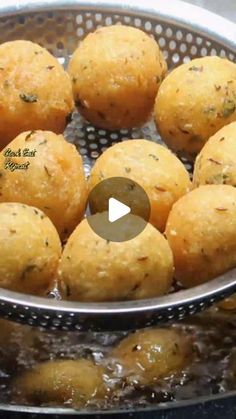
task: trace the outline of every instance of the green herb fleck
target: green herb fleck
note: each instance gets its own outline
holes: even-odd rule
[[[26,135],[25,140],[26,141],[30,140],[32,135],[35,133],[35,130],[32,130],[31,132]]]
[[[45,68],[48,70],[51,70],[56,67],[53,65],[49,65]]]
[[[212,158],[209,158],[208,160],[213,163],[217,165],[222,165],[220,162]]]
[[[43,145],[47,143],[47,140],[45,138],[43,141],[39,143],[39,145]]]
[[[234,101],[230,99],[226,98],[224,102],[222,113],[222,116],[226,118],[230,116],[231,114],[235,112],[236,108],[236,105]]]
[[[131,168],[129,167],[125,167],[125,171],[126,173],[130,173],[131,172]]]
[[[21,99],[22,100],[27,103],[36,103],[38,100],[38,96],[34,94],[30,94],[22,93],[19,95]]]
[[[147,155],[152,158],[156,161],[159,161],[159,158],[155,155],[151,153],[152,154]]]
[[[52,176],[47,167],[48,166],[44,166],[45,171],[49,177],[53,177]]]
[[[189,68],[189,71],[199,72],[203,72],[203,66],[198,66],[200,67],[196,66],[193,66]]]
[[[216,108],[214,106],[210,106],[206,108],[202,111],[206,114],[212,113],[216,112]]]
[[[208,184],[226,184],[229,179],[229,175],[221,173],[219,173],[209,179],[207,183]]]

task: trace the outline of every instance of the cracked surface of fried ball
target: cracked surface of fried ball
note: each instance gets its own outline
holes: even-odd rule
[[[104,371],[102,366],[95,365],[92,361],[83,359],[77,360],[57,360],[49,361],[36,365],[33,369],[26,372],[16,379],[13,385],[15,393],[19,396],[22,403],[22,397],[28,402],[36,404],[53,403],[51,404],[64,403],[75,406],[84,406],[88,402],[97,399],[104,399],[107,391],[103,377]]]
[[[129,335],[118,344],[111,353],[111,357],[122,367],[122,374],[129,383],[137,383],[140,385],[153,385],[159,380],[173,374],[180,373],[188,364],[191,358],[192,350],[191,341],[185,334],[178,330],[168,328],[158,329],[153,328],[141,330]]]
[[[61,243],[57,232],[53,224],[45,214],[36,208],[17,203],[0,203],[0,287],[19,292],[30,294],[40,295],[45,293],[53,280],[55,278],[61,253]]]
[[[132,240],[117,242],[108,241],[96,235],[89,225],[85,218],[75,230],[70,237],[64,249],[59,268],[59,275],[62,289],[64,289],[64,297],[70,300],[77,301],[107,301],[130,300],[139,299],[162,295],[168,292],[171,286],[173,271],[173,257],[166,239],[149,223],[142,232]],[[127,230],[129,227],[129,222],[132,228],[132,221],[138,217],[129,214],[130,220],[126,222]],[[92,215],[99,220],[103,221],[102,214]]]
[[[195,157],[204,145],[208,139],[224,126],[236,120],[236,65],[228,60],[217,57],[204,57],[195,59],[178,67],[169,74],[161,85],[156,99],[155,108],[155,116],[158,129],[163,139],[171,149],[189,157]]]
[[[99,28],[95,32],[88,34],[72,56],[68,69],[72,82],[75,102],[81,114],[96,126],[112,130],[124,128],[130,128],[141,125],[150,117],[159,86],[167,71],[167,65],[156,41],[139,29],[121,25]]]
[[[57,135],[48,131],[29,131],[21,134],[14,139],[0,154],[0,185],[1,191],[0,202],[19,202],[39,208],[49,217],[56,227],[61,238],[65,239],[73,230],[80,221],[84,214],[87,198],[87,186],[84,172],[82,159],[75,146],[67,142],[62,135]],[[16,157],[9,157],[11,152],[18,153],[19,149],[21,155],[16,154]],[[19,165],[23,165],[28,164],[27,169],[19,169]],[[33,155],[29,156],[32,151]]]
[[[63,132],[66,126],[68,116],[72,111],[74,106],[72,90],[70,79],[56,58],[51,55],[46,49],[33,42],[22,40],[7,42],[0,45],[0,149],[2,148],[20,133],[27,130],[40,129],[50,130],[57,133]]]
[[[180,199],[173,207],[168,218],[166,230],[166,235],[174,256],[175,272],[175,276],[185,287],[191,287],[208,281],[236,266],[236,189],[228,185],[204,185],[192,191]]]
[[[195,187],[206,184],[227,184],[236,187],[236,122],[233,122],[220,130],[213,136],[209,139],[201,151],[196,160],[194,170],[193,179],[193,183]]]
[[[174,202],[189,191],[191,188],[191,182],[187,171],[181,161],[172,153],[164,147],[151,141],[141,139],[139,140],[127,140],[108,148],[96,161],[91,173],[89,181],[89,192],[100,182],[105,179],[112,177],[123,177],[128,178],[138,183],[145,191],[149,199],[151,209],[150,222],[162,232],[164,231],[168,215]],[[97,211],[101,212],[106,209],[108,195],[111,191],[108,190],[100,199],[96,198]],[[137,215],[140,215],[142,205],[136,204]],[[128,191],[130,198],[131,196],[130,191]]]

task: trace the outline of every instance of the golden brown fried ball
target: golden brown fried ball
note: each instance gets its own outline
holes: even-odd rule
[[[207,141],[197,158],[195,163],[193,181],[195,187],[206,184],[228,184],[236,187],[236,121],[223,128]]]
[[[59,270],[61,285],[64,290],[64,295],[67,299],[75,301],[110,301],[139,299],[162,295],[168,292],[171,285],[173,273],[173,257],[166,239],[150,224],[138,235],[134,239],[121,242],[109,242],[95,234],[85,218],[71,235],[63,251]],[[127,221],[127,230],[132,227],[138,217],[130,215]],[[99,213],[91,217],[97,217],[97,221],[104,222],[103,214]]]
[[[220,308],[226,311],[231,311],[235,312],[236,310],[236,294],[233,294],[233,295],[225,299],[218,304],[219,308]]]
[[[22,397],[28,402],[37,404],[40,403],[54,403],[60,404],[64,403],[76,406],[82,406],[91,401],[97,399],[97,400],[105,398],[107,390],[104,381],[104,371],[102,367],[94,364],[89,360],[81,359],[79,360],[58,360],[45,362],[37,365],[31,370],[26,372],[16,379],[13,385],[15,392],[22,401]]]
[[[149,329],[138,331],[130,335],[121,341],[111,354],[115,362],[122,366],[122,374],[129,383],[137,383],[140,385],[152,385],[161,378],[165,378],[173,374],[180,373],[186,366],[190,360],[192,349],[190,339],[184,334],[177,329]]]
[[[87,36],[73,54],[68,69],[72,82],[75,102],[81,114],[96,126],[112,130],[124,128],[131,128],[142,124],[148,119],[152,111],[159,86],[167,71],[167,65],[156,41],[140,30],[132,27],[117,25],[98,29]]]
[[[217,57],[205,57],[192,60],[186,64],[180,66],[168,75],[168,76],[162,84],[157,96],[155,106],[155,116],[158,129],[163,139],[170,148],[182,154],[190,156],[195,156],[201,149],[207,140],[221,128],[231,122],[236,120],[236,65],[228,60]]]
[[[89,183],[89,189],[90,191],[102,180],[112,177],[126,177],[138,183],[146,192],[150,202],[151,208],[150,222],[162,232],[164,231],[168,215],[174,202],[189,191],[191,188],[191,182],[187,171],[182,163],[177,157],[164,147],[151,141],[143,140],[129,140],[117,144],[107,149],[97,160],[91,172]],[[105,192],[99,203],[97,198],[97,211],[104,211],[106,207],[108,196],[111,191],[107,190],[107,197]],[[141,202],[139,207],[138,203],[136,206],[138,216],[141,212]],[[126,201],[130,198],[132,202],[132,197],[128,190]]]
[[[61,246],[58,234],[54,226],[44,213],[36,208],[17,203],[0,203],[0,287],[19,292],[40,295],[44,293],[50,285],[56,274],[61,253]]]
[[[62,239],[66,238],[72,232],[83,216],[86,204],[87,196],[87,186],[84,173],[82,159],[74,145],[68,143],[62,135],[57,135],[48,131],[29,131],[21,134],[12,141],[0,154],[0,202],[19,202],[34,206],[42,210],[49,217],[56,227]],[[10,157],[13,151],[16,153],[16,157]]]
[[[4,43],[0,47],[0,149],[3,147],[20,133],[27,130],[40,129],[50,130],[57,133],[61,133],[65,128],[67,122],[67,118],[73,109],[73,95],[70,80],[67,74],[57,60],[48,51],[37,44],[29,41],[18,40]]]
[[[166,230],[166,235],[174,256],[175,272],[175,276],[185,287],[191,287],[205,282],[219,275],[236,266],[236,189],[231,186],[225,185],[204,185],[192,191],[180,199],[173,207],[168,218]]]

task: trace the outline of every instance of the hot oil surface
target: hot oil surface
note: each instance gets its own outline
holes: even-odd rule
[[[214,308],[209,311],[169,327],[181,327],[192,339],[194,347],[194,355],[190,365],[179,376],[171,376],[159,382],[154,387],[134,387],[114,376],[108,383],[113,389],[108,399],[97,404],[88,402],[88,409],[103,408],[107,409],[120,407],[125,408],[136,406],[146,406],[166,402],[193,399],[200,396],[207,396],[225,392],[236,389],[236,380],[233,375],[233,368],[235,356],[236,332],[236,314],[221,312]],[[12,381],[15,377],[38,363],[55,359],[77,359],[81,357],[94,360],[96,363],[106,365],[106,358],[112,348],[127,334],[123,333],[100,333],[50,332],[31,328],[27,326],[15,325],[12,330],[10,336],[1,343],[0,352],[0,403],[19,403],[19,397],[17,401],[12,393]],[[22,397],[21,404],[28,404]],[[118,384],[114,390],[116,380]],[[71,405],[67,402],[66,407]]]

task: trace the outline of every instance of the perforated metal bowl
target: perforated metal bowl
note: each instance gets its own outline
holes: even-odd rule
[[[0,0],[0,24],[1,42],[17,39],[28,39],[44,46],[56,56],[62,64],[66,65],[70,56],[82,38],[88,33],[101,26],[121,23],[143,29],[157,40],[171,68],[198,56],[216,55],[235,61],[236,29],[235,25],[209,12],[179,1],[147,0],[141,2],[137,0],[121,1],[111,4],[109,0],[90,0],[86,1],[74,0],[32,0],[28,3],[24,0],[18,3],[13,0]],[[32,325],[38,325],[51,328],[74,329],[121,329],[134,328],[172,319],[179,319],[203,309],[236,290],[236,271],[234,270],[221,277],[202,286],[160,298],[130,302],[94,304],[82,304],[48,300],[0,290],[0,316]],[[84,159],[85,171],[89,173],[91,166],[96,158],[110,145],[127,138],[144,138],[161,142],[153,122],[139,129],[110,132],[95,128],[81,119],[79,114],[75,112],[72,120],[65,133],[68,140],[76,144]],[[183,161],[187,168],[192,169],[187,161]]]

